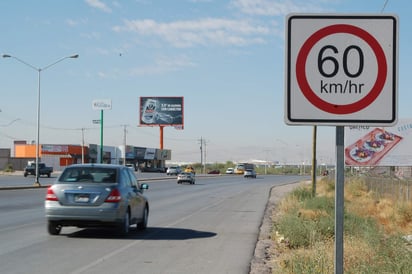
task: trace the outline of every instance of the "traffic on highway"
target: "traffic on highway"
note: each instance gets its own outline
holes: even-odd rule
[[[145,230],[125,235],[106,227],[92,228],[65,227],[58,236],[48,234],[44,205],[48,184],[53,184],[57,176],[41,179],[42,187],[5,189],[7,185],[22,186],[32,185],[33,178],[20,176],[0,176],[0,186],[4,186],[0,192],[0,241],[2,245],[0,252],[0,273],[127,273],[249,273],[257,240],[269,193],[273,187],[299,182],[307,178],[299,176],[287,176],[265,175],[252,180],[235,175],[212,176],[208,177],[197,176],[196,184],[176,184],[176,176],[169,176],[165,174],[147,174],[144,178],[138,174],[139,181],[147,183],[150,188],[144,192],[150,204],[150,217]]]

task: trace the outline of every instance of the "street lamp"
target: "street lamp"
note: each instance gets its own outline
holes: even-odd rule
[[[17,57],[7,54],[3,54],[2,57],[5,58],[12,58],[29,67],[37,71],[38,73],[38,84],[37,105],[37,117],[36,138],[36,159],[35,166],[36,164],[35,171],[35,180],[34,185],[40,186],[39,177],[39,143],[40,123],[40,90],[41,92],[40,86],[41,72],[54,65],[66,59],[71,58],[77,58],[80,56],[77,54],[64,57],[63,57],[46,66],[42,68],[39,68],[32,65]]]

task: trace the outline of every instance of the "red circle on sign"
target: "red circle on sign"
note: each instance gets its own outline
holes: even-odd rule
[[[296,65],[296,76],[298,84],[304,95],[313,105],[326,112],[337,114],[350,114],[361,110],[370,105],[380,94],[386,81],[387,73],[387,65],[385,55],[383,50],[378,42],[374,37],[364,30],[353,25],[341,24],[336,24],[320,29],[309,37],[303,45],[297,56]],[[378,68],[376,81],[369,93],[359,101],[344,105],[332,104],[318,97],[310,86],[307,79],[305,67],[308,55],[313,46],[324,37],[336,33],[348,33],[359,37],[365,41],[372,49],[377,59]]]

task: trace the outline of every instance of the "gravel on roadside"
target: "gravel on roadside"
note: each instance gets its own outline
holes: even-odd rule
[[[273,269],[273,265],[271,263],[271,259],[270,254],[273,244],[274,244],[270,237],[273,225],[272,218],[274,211],[281,200],[290,192],[294,189],[299,186],[305,182],[298,182],[296,183],[283,185],[281,186],[276,186],[271,189],[269,198],[267,203],[258,238],[253,258],[251,262],[249,274],[271,274]]]

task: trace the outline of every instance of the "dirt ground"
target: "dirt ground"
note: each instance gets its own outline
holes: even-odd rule
[[[270,251],[272,248],[273,242],[270,238],[270,235],[272,227],[272,216],[277,204],[281,201],[284,196],[290,192],[295,188],[302,185],[302,182],[280,186],[273,187],[271,190],[270,196],[266,207],[263,220],[260,229],[259,235],[254,254],[254,258],[252,260],[249,274],[272,274],[273,267],[270,263]]]

